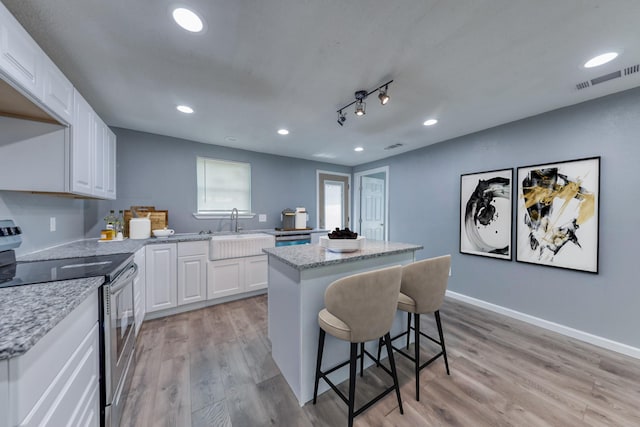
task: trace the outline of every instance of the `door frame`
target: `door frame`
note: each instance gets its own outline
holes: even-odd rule
[[[384,210],[385,208],[384,217],[384,241],[388,241],[389,237],[389,165],[354,173],[354,181],[356,185],[354,188],[353,219],[354,219],[353,223],[358,225],[353,229],[360,232],[361,194],[362,189],[361,180],[363,176],[381,173],[385,173],[385,193]]]
[[[350,211],[352,204],[351,184],[352,178],[351,174],[317,169],[316,172],[316,228],[320,228],[320,175],[323,174],[339,176],[343,177],[347,177],[347,184],[348,188],[345,190],[348,199],[348,203],[346,215],[347,219],[345,227],[351,227],[351,213]]]

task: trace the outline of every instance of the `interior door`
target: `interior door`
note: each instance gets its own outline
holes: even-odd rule
[[[360,227],[360,234],[368,239],[377,240],[384,240],[385,214],[385,180],[370,176],[361,176],[361,195],[360,204],[361,208]]]
[[[318,228],[332,230],[336,228],[344,229],[343,228],[349,227],[349,176],[320,172],[318,174]]]

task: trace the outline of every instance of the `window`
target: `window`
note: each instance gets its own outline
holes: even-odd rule
[[[233,208],[237,208],[240,214],[251,215],[251,167],[249,163],[236,162],[199,157],[197,157],[197,216],[216,216],[229,215]]]

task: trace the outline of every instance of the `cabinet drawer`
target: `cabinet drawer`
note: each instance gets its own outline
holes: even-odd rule
[[[208,255],[208,241],[197,241],[193,242],[178,242],[178,257],[186,256],[203,255]]]

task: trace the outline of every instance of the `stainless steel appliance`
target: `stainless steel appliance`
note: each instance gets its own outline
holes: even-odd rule
[[[133,282],[137,274],[137,266],[133,261],[132,254],[117,270],[106,276],[106,281],[102,288],[100,304],[101,308],[101,367],[102,371],[101,402],[103,426],[110,427],[119,425],[133,373],[133,368],[135,336],[134,331],[135,326]]]
[[[289,234],[275,235],[275,247],[296,245],[307,244],[311,243],[311,233],[293,233],[295,234],[287,233]]]
[[[12,220],[0,220],[0,287],[25,286],[32,284],[91,277],[104,276],[105,282],[99,291],[100,347],[100,389],[101,425],[108,427],[118,426],[133,372],[134,347],[135,339],[134,329],[133,282],[137,273],[137,268],[133,254],[126,253],[24,262],[17,262],[13,248],[19,247],[22,241],[22,230],[14,224]]]

